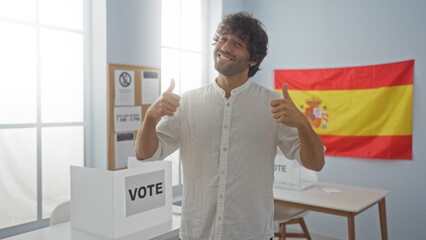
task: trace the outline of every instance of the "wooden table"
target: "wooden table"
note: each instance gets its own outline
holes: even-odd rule
[[[355,224],[354,217],[365,210],[378,203],[382,240],[388,240],[387,229],[386,214],[385,197],[391,192],[387,190],[360,187],[319,182],[315,186],[302,191],[274,188],[274,194],[275,204],[314,211],[346,217],[348,222],[348,232],[349,240],[355,240]],[[326,193],[327,189],[332,190],[336,189],[342,191],[339,193]]]

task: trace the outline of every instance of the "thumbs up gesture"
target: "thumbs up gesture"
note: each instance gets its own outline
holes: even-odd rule
[[[147,113],[147,117],[153,118],[157,120],[166,115],[169,116],[173,116],[177,109],[180,103],[179,104],[181,97],[178,95],[173,93],[174,87],[175,87],[175,83],[174,79],[171,79],[170,85],[168,89],[148,108]]]
[[[285,83],[282,89],[283,99],[278,99],[271,101],[271,105],[272,109],[271,110],[273,118],[279,123],[283,124],[289,127],[294,127],[299,128],[306,125],[307,120],[303,113],[298,109],[289,95],[287,87],[287,83]]]

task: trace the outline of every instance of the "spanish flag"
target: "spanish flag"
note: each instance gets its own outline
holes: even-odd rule
[[[289,93],[294,102],[306,116],[326,147],[325,155],[366,158],[387,159],[399,159],[412,160],[412,104],[414,60],[376,65],[353,67],[321,69],[285,70],[275,70],[275,89],[280,92],[284,83],[288,83]]]

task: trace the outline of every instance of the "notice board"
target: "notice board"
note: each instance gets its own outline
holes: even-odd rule
[[[159,97],[161,90],[161,84],[160,69],[156,68],[130,65],[114,64],[108,64],[107,108],[108,166],[108,170],[112,170],[123,169],[127,167],[127,157],[134,156],[134,145],[137,132],[142,122],[146,112],[150,105]]]

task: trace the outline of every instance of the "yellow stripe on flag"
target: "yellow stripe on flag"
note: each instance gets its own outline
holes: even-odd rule
[[[312,107],[316,108],[315,112],[317,117],[321,118],[321,125],[314,127],[315,131],[319,134],[328,135],[351,136],[367,136],[408,135],[412,135],[412,113],[411,109],[412,103],[412,85],[400,85],[402,86],[386,87],[373,89],[353,90],[333,90],[311,91],[289,90],[290,95],[297,107],[303,108],[302,112],[312,112]],[[326,117],[323,116],[326,109]],[[315,107],[312,103],[317,103]],[[311,103],[311,106],[307,104]],[[312,116],[312,119],[316,117]]]

